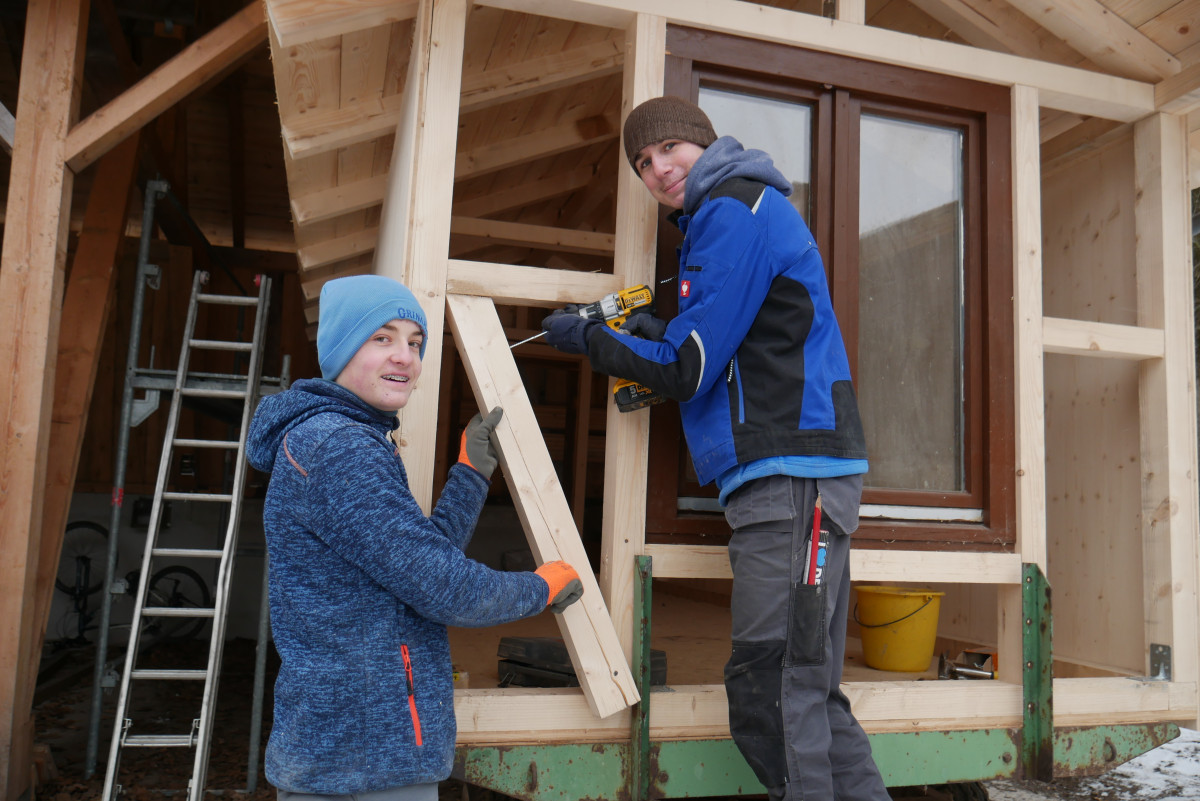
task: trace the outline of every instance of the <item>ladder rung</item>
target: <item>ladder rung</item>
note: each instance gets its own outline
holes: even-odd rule
[[[217,549],[181,548],[152,548],[152,556],[169,556],[179,558],[215,558],[220,559],[223,555],[223,550]]]
[[[235,398],[240,399],[245,398],[247,393],[243,390],[233,390],[194,388],[183,387],[180,391],[181,395],[191,397]]]
[[[208,675],[207,671],[202,669],[136,669],[131,672],[131,679],[168,680],[205,680]]]
[[[214,448],[223,448],[233,450],[237,449],[241,443],[237,441],[190,439],[185,439],[181,438],[174,441],[175,447]]]
[[[197,295],[197,300],[201,302],[226,305],[253,306],[258,305],[258,296],[239,296],[206,294],[202,293]]]
[[[194,737],[191,733],[183,735],[131,735],[124,737],[123,746],[128,747],[191,747],[194,743]]]
[[[216,609],[208,607],[145,607],[142,612],[143,616],[163,617],[214,618]]]
[[[221,502],[232,502],[233,498],[232,494],[197,493],[177,492],[163,492],[162,497],[167,500]]]
[[[193,339],[189,341],[189,346],[193,348],[211,350],[240,351],[250,352],[253,348],[253,342],[236,341]]]

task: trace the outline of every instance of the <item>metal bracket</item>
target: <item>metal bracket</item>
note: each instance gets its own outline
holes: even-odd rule
[[[137,427],[156,411],[160,403],[160,391],[156,390],[146,390],[145,397],[132,399],[131,427]]]
[[[1163,644],[1153,643],[1150,646],[1150,676],[1146,677],[1147,680],[1171,682],[1172,678],[1172,655],[1171,646]]]

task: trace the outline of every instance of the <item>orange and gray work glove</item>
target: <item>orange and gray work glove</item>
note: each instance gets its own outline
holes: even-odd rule
[[[491,440],[491,435],[503,414],[502,407],[496,406],[484,417],[477,413],[468,424],[462,434],[458,462],[473,468],[485,478],[489,480],[498,462],[498,454]]]
[[[546,581],[549,587],[547,604],[553,613],[561,613],[569,606],[578,600],[583,592],[583,586],[575,569],[567,563],[562,561],[548,562],[537,568],[535,572]]]

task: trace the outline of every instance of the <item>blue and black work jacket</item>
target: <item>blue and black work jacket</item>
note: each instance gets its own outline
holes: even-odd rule
[[[733,467],[764,458],[780,456],[826,456],[865,460],[866,446],[844,344],[833,310],[822,260],[811,233],[798,212],[778,190],[758,181],[739,177],[720,182],[692,214],[674,218],[685,237],[679,250],[678,315],[668,324],[662,343],[618,334],[605,327],[589,338],[589,360],[599,371],[637,381],[679,402],[683,427],[699,481],[705,485]]]

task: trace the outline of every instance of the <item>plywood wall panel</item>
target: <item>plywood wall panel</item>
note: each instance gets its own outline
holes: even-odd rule
[[[1045,360],[1047,505],[1049,568],[1055,615],[1054,646],[1056,657],[1141,672],[1144,657],[1140,519],[1140,455],[1137,363],[1048,355]],[[1047,316],[1120,324],[1137,324],[1133,210],[1133,153],[1128,142],[1105,149],[1047,178],[1043,188],[1044,310]]]

